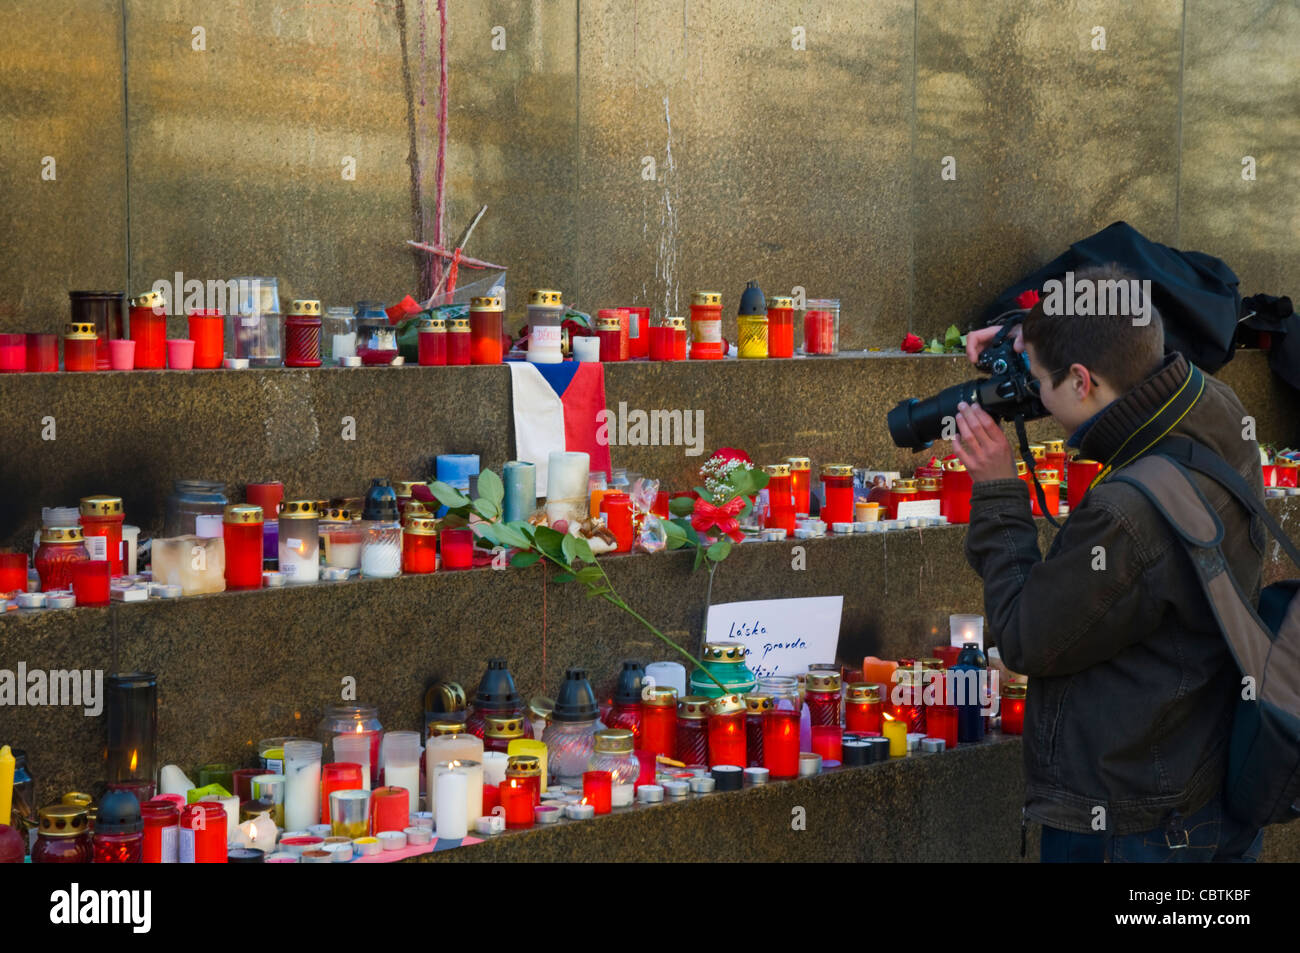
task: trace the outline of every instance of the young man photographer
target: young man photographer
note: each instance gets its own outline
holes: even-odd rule
[[[1228,816],[1222,798],[1232,713],[1242,687],[1239,672],[1205,599],[1189,557],[1167,522],[1135,487],[1105,479],[1168,434],[1187,435],[1221,455],[1263,496],[1257,444],[1243,437],[1246,413],[1230,387],[1196,370],[1179,354],[1163,355],[1163,324],[1154,309],[1145,327],[1127,315],[1047,315],[1041,301],[1027,315],[1015,347],[1027,356],[1044,405],[1085,458],[1102,462],[1104,474],[1058,532],[1045,559],[1040,552],[1026,484],[1017,478],[1012,448],[1000,425],[979,407],[961,404],[954,448],[974,480],[966,558],[983,580],[990,636],[1007,668],[1030,677],[1025,724],[1026,820],[1042,824],[1041,860],[1047,862],[1256,860],[1263,835]],[[1223,551],[1242,590],[1259,597],[1264,531],[1220,485],[1198,474],[1194,479],[1225,525]],[[967,352],[973,362],[997,328],[969,333]],[[1112,268],[1075,273],[1075,282],[1130,278]]]

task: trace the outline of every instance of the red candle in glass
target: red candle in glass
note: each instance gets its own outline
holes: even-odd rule
[[[221,804],[213,801],[201,801],[186,805],[180,814],[179,827],[179,857],[181,863],[226,863],[228,827],[226,812]]]
[[[685,696],[679,700],[677,726],[676,759],[688,765],[707,765],[709,761],[708,728],[708,708],[710,699],[698,696]]]
[[[845,723],[848,731],[858,733],[880,733],[883,717],[883,706],[878,685],[863,682],[847,685],[847,698],[845,704]]]
[[[900,667],[895,673],[895,685],[891,687],[889,698],[883,702],[883,711],[892,718],[904,722],[908,733],[925,732],[925,708],[923,704],[923,685],[917,685],[915,670],[911,667],[903,668],[900,662]]]
[[[630,552],[632,545],[632,508],[630,496],[624,492],[608,491],[602,495],[600,511],[606,516],[606,526],[616,538],[617,552]]]
[[[768,357],[773,358],[792,358],[794,351],[794,310],[792,298],[778,296],[767,299],[768,332]]]
[[[970,523],[970,510],[973,482],[969,473],[956,457],[944,460],[945,469],[940,488],[941,514],[946,517],[949,523]]]
[[[142,830],[131,833],[116,833],[112,834],[96,831],[93,835],[93,864],[116,863],[141,863],[144,836]]]
[[[72,565],[89,559],[80,527],[51,527],[42,529],[39,546],[34,559],[34,566],[39,574],[42,591],[48,592],[53,590],[69,588],[72,584]]]
[[[167,319],[165,298],[159,292],[150,292],[132,299],[129,314],[129,338],[136,343],[134,359],[136,369],[161,369],[166,367],[166,325]]]
[[[322,764],[321,771],[321,823],[330,823],[330,794],[335,791],[363,789],[362,767],[359,763],[345,762]]]
[[[434,572],[436,568],[437,536],[437,520],[432,517],[412,516],[407,518],[403,531],[402,572],[406,574],[425,574]]]
[[[674,334],[672,326],[665,320],[651,326],[649,330],[649,358],[653,361],[670,361],[674,359]]]
[[[804,350],[806,354],[836,354],[835,314],[831,310],[806,310],[804,317]]]
[[[599,342],[599,355],[601,362],[616,362],[621,361],[621,326],[618,316],[606,316],[606,312],[602,311],[596,325]]]
[[[283,364],[287,367],[320,367],[322,363],[321,352],[321,331],[322,327],[321,304],[320,300],[293,300],[289,314],[285,318],[285,343]]]
[[[499,364],[503,362],[503,306],[500,296],[471,297],[469,317],[471,337],[471,359],[473,364]]]
[[[418,363],[423,366],[445,366],[447,362],[447,334],[445,318],[434,318],[422,319],[418,332]]]
[[[87,550],[93,559],[107,560],[110,565],[110,574],[115,576],[123,574],[122,539],[122,527],[124,519],[123,505],[120,497],[98,495],[82,498],[79,505],[80,521]]]
[[[26,372],[27,366],[27,342],[25,333],[2,333],[0,337],[0,373],[19,373]]]
[[[714,292],[694,292],[692,296],[690,311],[692,334],[690,356],[691,360],[706,359],[722,359],[726,352],[726,345],[722,338],[721,321],[722,313],[721,294]]]
[[[644,710],[642,704],[615,700],[603,720],[607,728],[627,729],[633,733],[634,744],[635,748],[641,748],[642,728]]]
[[[677,694],[675,689],[670,687],[656,687],[644,699],[641,722],[642,729],[640,743],[642,749],[652,754],[672,758],[676,757],[677,711]]]
[[[483,794],[482,803],[482,813],[485,815],[491,815],[497,807],[501,807],[501,792],[499,786],[491,784],[485,782],[482,787]]]
[[[745,767],[747,762],[746,753],[746,728],[745,721],[746,705],[740,695],[728,694],[712,700],[708,721],[708,763],[710,767],[723,764]]]
[[[811,501],[811,460],[806,457],[791,457],[786,460],[790,468],[791,486],[795,510],[797,514],[809,514]]]
[[[766,527],[785,529],[788,538],[794,539],[796,509],[793,490],[792,473],[788,463],[766,465],[764,469],[770,478],[767,487],[769,511],[766,522]]]
[[[442,554],[442,568],[448,570],[459,570],[471,568],[473,559],[473,532],[467,527],[443,529],[440,534],[440,546]]]
[[[189,338],[194,341],[193,368],[198,369],[213,369],[221,367],[224,355],[224,319],[220,309],[192,309],[187,313]]]
[[[608,771],[586,771],[583,775],[583,796],[585,801],[593,806],[595,814],[599,815],[612,813],[612,773]]]
[[[375,789],[371,792],[370,807],[370,832],[372,836],[387,830],[404,830],[410,823],[410,804],[409,793],[405,787],[388,786]]]
[[[670,494],[665,490],[661,490],[657,493],[655,502],[652,507],[652,512],[656,515],[665,519],[670,518],[671,514],[670,507]]]
[[[764,713],[763,751],[764,765],[769,770],[771,779],[790,779],[798,776],[800,711],[773,709]]]
[[[143,832],[142,863],[162,863],[164,856],[169,857],[169,862],[174,861],[177,855],[179,830],[180,809],[169,801],[151,800],[141,805]]]
[[[1035,474],[1042,488],[1047,507],[1047,513],[1054,517],[1058,515],[1060,499],[1060,481],[1058,472],[1044,467],[1036,468]],[[1037,506],[1037,491],[1030,482],[1030,492],[1035,506]]]
[[[842,728],[837,725],[814,725],[811,729],[811,745],[813,752],[821,755],[824,761],[842,762]]]
[[[452,366],[468,366],[471,362],[471,331],[468,319],[464,318],[453,318],[447,337],[447,365]]]
[[[650,307],[627,306],[622,309],[628,312],[629,318],[628,348],[627,359],[643,359],[647,357],[649,352],[650,330]]]
[[[945,739],[946,748],[955,748],[958,743],[958,710],[956,705],[932,705],[926,709],[927,736]]]
[[[225,552],[225,581],[228,589],[254,589],[262,587],[264,518],[261,506],[236,504],[225,507],[223,514],[223,537]]]
[[[685,318],[681,316],[675,316],[667,319],[672,330],[672,355],[671,360],[683,361],[687,359],[689,336]]]
[[[1058,478],[1062,479],[1066,477],[1067,456],[1065,450],[1065,441],[1061,439],[1044,441],[1045,449],[1043,460],[1043,466],[1056,471]]]
[[[0,596],[11,596],[14,592],[27,592],[28,558],[27,553],[0,553]]]
[[[743,696],[746,706],[745,721],[746,767],[764,767],[763,733],[765,720],[765,713],[773,708],[772,696],[759,694],[747,694]]]
[[[1021,735],[1023,731],[1026,701],[1026,689],[1024,685],[1010,684],[1003,688],[1000,701],[1002,725],[1001,729],[1003,733]]]
[[[1076,458],[1068,462],[1066,466],[1067,481],[1068,485],[1067,501],[1071,513],[1080,505],[1092,482],[1101,471],[1101,465],[1098,461]]]
[[[59,368],[58,345],[58,335],[50,333],[27,333],[26,338],[26,372],[57,372]]]
[[[72,567],[72,585],[77,605],[82,606],[108,606],[110,601],[110,564],[105,560],[88,560],[75,563]]]
[[[512,762],[507,766],[505,779],[500,788],[501,805],[505,813],[507,829],[527,828],[533,826],[535,817],[534,808],[540,804],[540,771],[536,758],[524,758],[519,761],[531,765],[531,768],[519,766],[519,762]]]
[[[852,466],[847,464],[827,464],[822,467],[820,478],[823,484],[824,504],[821,510],[820,519],[828,525],[838,522],[854,522],[854,499]]]
[[[807,675],[805,700],[810,714],[810,722],[813,726],[824,725],[840,726],[842,722],[841,689],[841,679],[838,672],[814,671]]]
[[[85,323],[73,323],[68,325],[64,338],[64,370],[70,372],[88,372],[97,370],[97,335],[93,324]]]

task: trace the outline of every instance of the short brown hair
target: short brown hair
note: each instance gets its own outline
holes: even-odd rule
[[[1089,316],[1061,314],[1048,315],[1044,311],[1045,299],[1040,299],[1025,317],[1023,324],[1023,342],[1033,345],[1037,361],[1048,368],[1053,385],[1058,386],[1066,379],[1072,364],[1080,364],[1121,394],[1135,387],[1156,370],[1162,360],[1164,349],[1163,323],[1154,303],[1150,303],[1151,321],[1144,326],[1136,325],[1129,314],[1096,314]],[[1075,285],[1085,281],[1133,281],[1136,276],[1117,265],[1111,264],[1083,269],[1074,274]]]

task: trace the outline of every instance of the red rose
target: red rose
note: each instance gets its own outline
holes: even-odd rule
[[[728,447],[724,447],[716,451],[709,459],[709,461],[718,460],[725,461],[738,460],[744,463],[752,465],[752,459],[742,450]]]
[[[916,353],[925,349],[925,342],[918,336],[909,332],[902,341],[901,348],[904,352],[911,353]]]
[[[1030,309],[1040,301],[1040,293],[1035,289],[1028,289],[1019,294],[1015,300],[1018,307],[1026,310]]]

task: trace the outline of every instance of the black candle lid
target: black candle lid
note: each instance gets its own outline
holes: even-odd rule
[[[968,641],[963,646],[954,666],[970,666],[975,668],[986,669],[988,665],[986,658],[978,643],[973,641]]]
[[[595,695],[589,681],[587,671],[582,668],[574,667],[566,670],[565,678],[560,687],[552,717],[556,722],[573,722],[590,721],[596,719],[599,713]]]
[[[614,699],[621,704],[636,704],[641,702],[645,676],[645,670],[642,662],[635,660],[625,660],[622,664],[622,669],[615,692]]]
[[[379,521],[392,522],[399,520],[399,513],[396,492],[387,478],[378,478],[373,480],[365,498],[362,519],[369,521]]]
[[[142,822],[139,802],[135,795],[128,791],[110,791],[101,800],[98,806],[95,827],[96,833],[111,834],[128,834],[142,832]]]
[[[738,311],[738,315],[765,315],[767,310],[764,296],[756,281],[749,281],[745,290],[742,294]]]
[[[475,706],[479,711],[512,712],[519,710],[522,706],[522,697],[518,692],[505,658],[497,657],[488,660],[487,668],[478,686],[474,701]]]

